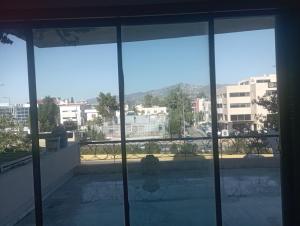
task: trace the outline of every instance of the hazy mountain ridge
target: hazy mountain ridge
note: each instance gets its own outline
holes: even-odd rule
[[[187,94],[193,99],[197,97],[202,92],[205,96],[210,97],[210,86],[208,85],[197,85],[184,83],[180,83],[178,84],[156,89],[143,92],[138,92],[130,94],[125,95],[125,103],[132,105],[143,103],[144,97],[147,95],[157,96],[161,98],[166,97],[172,89],[179,87],[183,90],[183,92]],[[96,104],[97,102],[96,98],[91,98],[86,101],[90,104]],[[218,84],[217,85],[217,89],[224,87],[226,85]]]

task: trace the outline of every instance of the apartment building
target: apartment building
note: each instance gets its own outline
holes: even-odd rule
[[[97,110],[98,109],[92,108],[87,108],[89,109],[85,109],[84,112],[86,121],[92,121],[99,116],[99,114]]]
[[[17,122],[22,124],[24,125],[28,123],[29,122],[30,108],[30,104],[15,104],[13,108],[13,117]]]
[[[251,77],[245,80],[238,82],[238,84],[226,86],[222,88],[217,91],[217,106],[219,129],[241,129],[245,128],[253,130],[259,130],[263,127],[262,119],[268,116],[268,111],[264,107],[257,104],[255,102],[259,97],[263,97],[265,95],[269,95],[276,92],[277,86],[276,74],[270,74],[257,77]]]
[[[192,106],[193,110],[195,113],[199,113],[202,112],[203,114],[203,122],[209,122],[211,119],[211,101],[210,101],[206,98],[197,98],[193,101]]]
[[[29,119],[30,105],[28,104],[21,104],[11,105],[8,103],[0,103],[0,116],[11,116],[14,120],[17,123],[25,125],[28,123]]]
[[[82,111],[82,104],[78,103],[69,103],[67,104],[61,104],[59,105],[60,115],[60,123],[62,124],[67,121],[71,121],[76,122],[78,126],[81,126],[83,122]]]

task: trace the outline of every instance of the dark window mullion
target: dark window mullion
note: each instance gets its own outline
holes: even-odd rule
[[[218,131],[217,112],[216,89],[215,63],[215,52],[214,29],[214,17],[209,18],[208,28],[209,32],[208,31],[209,47],[209,58],[210,80],[211,103],[212,134],[213,149],[214,171],[215,192],[216,214],[216,220],[217,226],[222,226],[222,217],[221,200],[220,177],[219,155],[218,144]]]
[[[25,30],[26,36],[26,44],[27,56],[28,78],[29,89],[30,109],[30,122],[31,130],[32,152],[33,175],[34,187],[35,213],[36,225],[38,226],[42,226],[43,224],[42,196],[41,185],[40,161],[39,139],[38,122],[37,96],[36,85],[35,64],[34,53],[33,32],[31,28]]]
[[[117,26],[117,50],[118,68],[119,90],[120,115],[121,136],[121,140],[122,162],[122,171],[123,185],[124,207],[125,226],[130,226],[129,202],[128,197],[128,186],[127,167],[126,150],[125,121],[124,100],[124,79],[122,58],[122,41],[121,26],[119,23]]]

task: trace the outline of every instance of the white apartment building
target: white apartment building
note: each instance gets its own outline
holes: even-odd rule
[[[192,105],[193,111],[197,113],[202,112],[203,114],[203,122],[209,122],[211,119],[211,101],[210,101],[205,98],[196,98],[193,103]]]
[[[254,130],[260,130],[263,126],[260,120],[268,115],[268,111],[264,108],[256,104],[255,102],[259,97],[263,97],[264,95],[268,95],[276,91],[277,87],[277,82],[275,73],[269,75],[265,75],[258,77],[251,77],[248,79],[238,82],[238,84],[226,86],[217,91],[217,106],[219,125],[223,129],[242,128],[240,127],[248,128]]]
[[[150,107],[143,107],[143,105],[137,105],[135,106],[137,111],[138,111],[138,115],[157,115],[162,114],[166,115],[167,113],[167,107],[154,106]]]
[[[61,104],[59,105],[60,113],[60,123],[62,124],[67,121],[71,121],[76,122],[78,126],[81,126],[82,124],[83,119],[82,116],[82,104],[74,103],[70,103],[66,104]]]
[[[8,116],[12,116],[15,121],[15,122],[20,123],[24,125],[29,123],[29,116],[30,108],[30,104],[19,104],[11,105],[8,103],[0,103],[0,116],[4,116],[2,115]]]
[[[98,111],[94,108],[90,108],[92,109],[85,109],[84,111],[86,119],[86,121],[91,121],[98,117],[99,115]]]

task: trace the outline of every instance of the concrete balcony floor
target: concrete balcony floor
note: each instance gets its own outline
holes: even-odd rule
[[[132,225],[154,226],[171,226],[215,225],[215,217],[214,182],[212,173],[201,174],[194,171],[180,171],[160,172],[158,177],[148,178],[137,173],[133,173],[129,172],[129,190],[130,214]],[[77,174],[57,190],[44,201],[44,225],[67,226],[122,226],[124,221],[121,172],[112,174]],[[221,171],[223,226],[281,226],[281,206],[279,172],[279,168],[260,169],[227,169]],[[18,222],[17,226],[34,226],[34,211]]]

